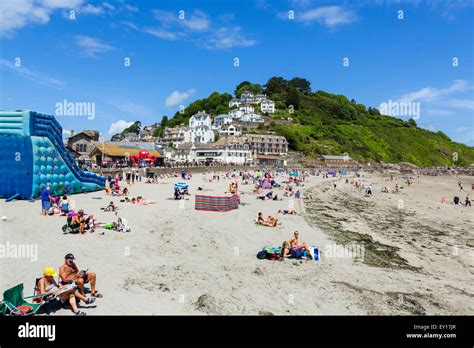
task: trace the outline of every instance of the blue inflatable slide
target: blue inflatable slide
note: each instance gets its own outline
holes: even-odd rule
[[[42,189],[49,186],[52,194],[56,195],[88,192],[103,189],[105,185],[105,178],[94,173],[85,172],[80,169],[64,145],[62,138],[62,128],[53,116],[30,111],[0,111],[0,196],[8,201],[14,199],[32,199],[38,197]]]

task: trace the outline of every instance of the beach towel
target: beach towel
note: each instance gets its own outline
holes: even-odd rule
[[[282,258],[281,255],[281,247],[263,247],[262,250],[257,253],[257,258],[260,259],[275,260],[279,260]]]

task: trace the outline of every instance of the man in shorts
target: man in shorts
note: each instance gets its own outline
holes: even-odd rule
[[[59,273],[61,284],[67,284],[73,282],[78,286],[78,289],[81,294],[84,295],[84,284],[90,283],[91,287],[91,296],[99,298],[104,297],[96,289],[96,274],[85,271],[79,271],[74,261],[75,259],[74,254],[68,253],[65,257],[65,261],[63,265],[61,265],[59,269]]]

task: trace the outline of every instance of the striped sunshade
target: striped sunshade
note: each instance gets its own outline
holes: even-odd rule
[[[227,196],[213,196],[195,195],[195,210],[211,211],[220,212],[225,212],[236,209],[238,208],[239,200],[239,195]]]

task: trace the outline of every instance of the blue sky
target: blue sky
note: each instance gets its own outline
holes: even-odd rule
[[[457,141],[474,146],[474,28],[474,2],[453,0],[399,1],[274,1],[266,0],[222,1],[130,1],[42,0],[3,0],[0,4],[0,35],[1,109],[30,109],[52,114],[56,112],[56,104],[65,101],[95,103],[95,117],[75,116],[56,116],[66,130],[99,129],[105,139],[137,119],[148,125],[159,121],[163,115],[173,116],[178,108],[213,92],[232,92],[239,82],[246,80],[263,84],[272,76],[305,77],[311,81],[313,90],[321,90],[344,95],[368,106],[378,106],[389,101],[419,103],[421,113],[416,123],[427,129],[444,132]],[[343,66],[343,58],[349,58],[349,66]],[[239,67],[234,66],[234,58],[239,58]],[[127,67],[124,63],[128,57],[131,64]]]

